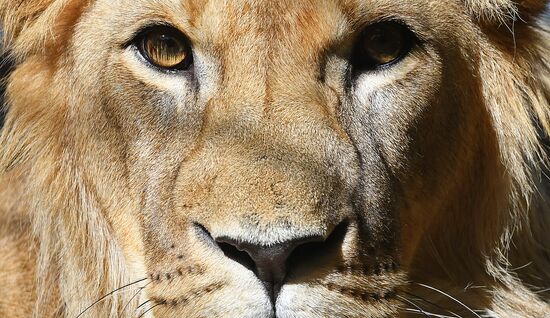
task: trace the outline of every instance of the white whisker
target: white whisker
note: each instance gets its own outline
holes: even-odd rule
[[[470,312],[478,318],[482,318],[473,310],[462,302],[450,295],[438,289],[424,284],[419,283],[415,283],[420,286],[431,290],[439,293],[445,296],[459,304]]]
[[[437,314],[424,311],[422,311],[415,309],[405,309],[406,312],[416,314],[422,314],[430,317],[445,318],[455,318],[451,316]]]

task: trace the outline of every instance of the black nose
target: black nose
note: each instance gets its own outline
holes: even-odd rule
[[[270,293],[273,301],[275,300],[287,273],[287,261],[292,253],[297,247],[308,243],[319,242],[323,242],[325,238],[318,236],[308,237],[297,238],[274,245],[266,246],[243,242],[227,237],[220,237],[215,240],[227,256],[253,269],[258,278],[263,282],[265,287]],[[242,252],[244,252],[250,257],[248,259]]]

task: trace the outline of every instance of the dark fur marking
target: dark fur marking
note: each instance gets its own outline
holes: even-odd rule
[[[202,275],[206,272],[206,268],[202,266],[198,265],[189,266],[184,268],[177,268],[175,271],[171,272],[152,274],[150,275],[151,279],[158,282],[165,281],[172,281],[174,278],[174,276],[182,277],[187,274],[188,275],[192,275],[197,276]]]
[[[193,296],[183,296],[176,298],[171,299],[158,297],[151,297],[152,301],[159,304],[167,304],[173,307],[182,306],[186,305],[191,301],[205,296],[221,289],[226,286],[226,283],[218,282],[220,283],[214,283],[207,286],[199,289],[191,290],[188,294]]]
[[[387,300],[393,299],[396,298],[397,294],[397,292],[395,291],[390,291],[388,292],[384,294],[383,293],[383,298]]]
[[[2,129],[7,111],[7,106],[5,103],[5,91],[8,77],[15,68],[15,63],[11,57],[9,52],[7,52],[2,56],[0,58],[0,129]]]
[[[328,283],[324,284],[320,283],[320,285],[324,287],[330,291],[334,292],[351,297],[355,299],[359,299],[363,301],[373,301],[390,300],[394,299],[397,295],[396,290],[387,291],[387,292],[374,293],[370,292],[366,292],[362,290],[354,288],[343,287],[333,283]]]
[[[383,272],[388,273],[394,273],[398,271],[399,265],[394,261],[389,261],[387,262],[382,262],[375,264],[372,266],[366,265],[368,264],[362,265],[343,265],[336,268],[336,271],[343,274],[356,274],[368,276],[373,275],[373,274],[378,276],[382,274]]]

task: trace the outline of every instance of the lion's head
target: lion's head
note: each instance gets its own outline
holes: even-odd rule
[[[392,317],[397,315],[524,316],[540,317],[548,313],[549,243],[543,233],[550,225],[541,170],[545,158],[542,141],[549,127],[549,34],[538,22],[546,1],[472,0],[257,1],[239,0],[2,0],[0,4],[6,47],[17,64],[7,83],[7,115],[1,138],[2,187],[12,188],[1,199],[31,220],[34,229],[29,239],[37,244],[35,301],[31,305],[36,316],[97,317],[278,317]]]

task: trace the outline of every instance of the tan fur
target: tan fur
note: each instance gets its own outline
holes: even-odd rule
[[[543,137],[550,133],[550,32],[538,19],[547,1],[469,0],[421,1],[368,0],[282,1],[134,0],[0,0],[0,14],[6,47],[18,65],[8,79],[6,120],[0,139],[0,317],[76,317],[86,309],[82,317],[136,317],[155,306],[147,315],[158,317],[271,317],[276,309],[278,317],[394,317],[431,313],[451,316],[548,317],[550,273],[550,201]],[[291,272],[276,304],[272,306],[260,282],[245,268],[202,240],[194,224],[202,224],[214,238],[226,236],[268,246],[299,236],[318,235],[326,238],[345,221],[347,230],[337,251],[325,251],[327,258],[304,260]],[[345,76],[353,43],[364,26],[385,19],[400,19],[421,36],[423,46],[387,71],[350,78]],[[126,44],[145,22],[168,22],[189,36],[195,53],[195,77],[169,76],[147,67]],[[95,301],[121,286],[140,280],[88,308]]]

